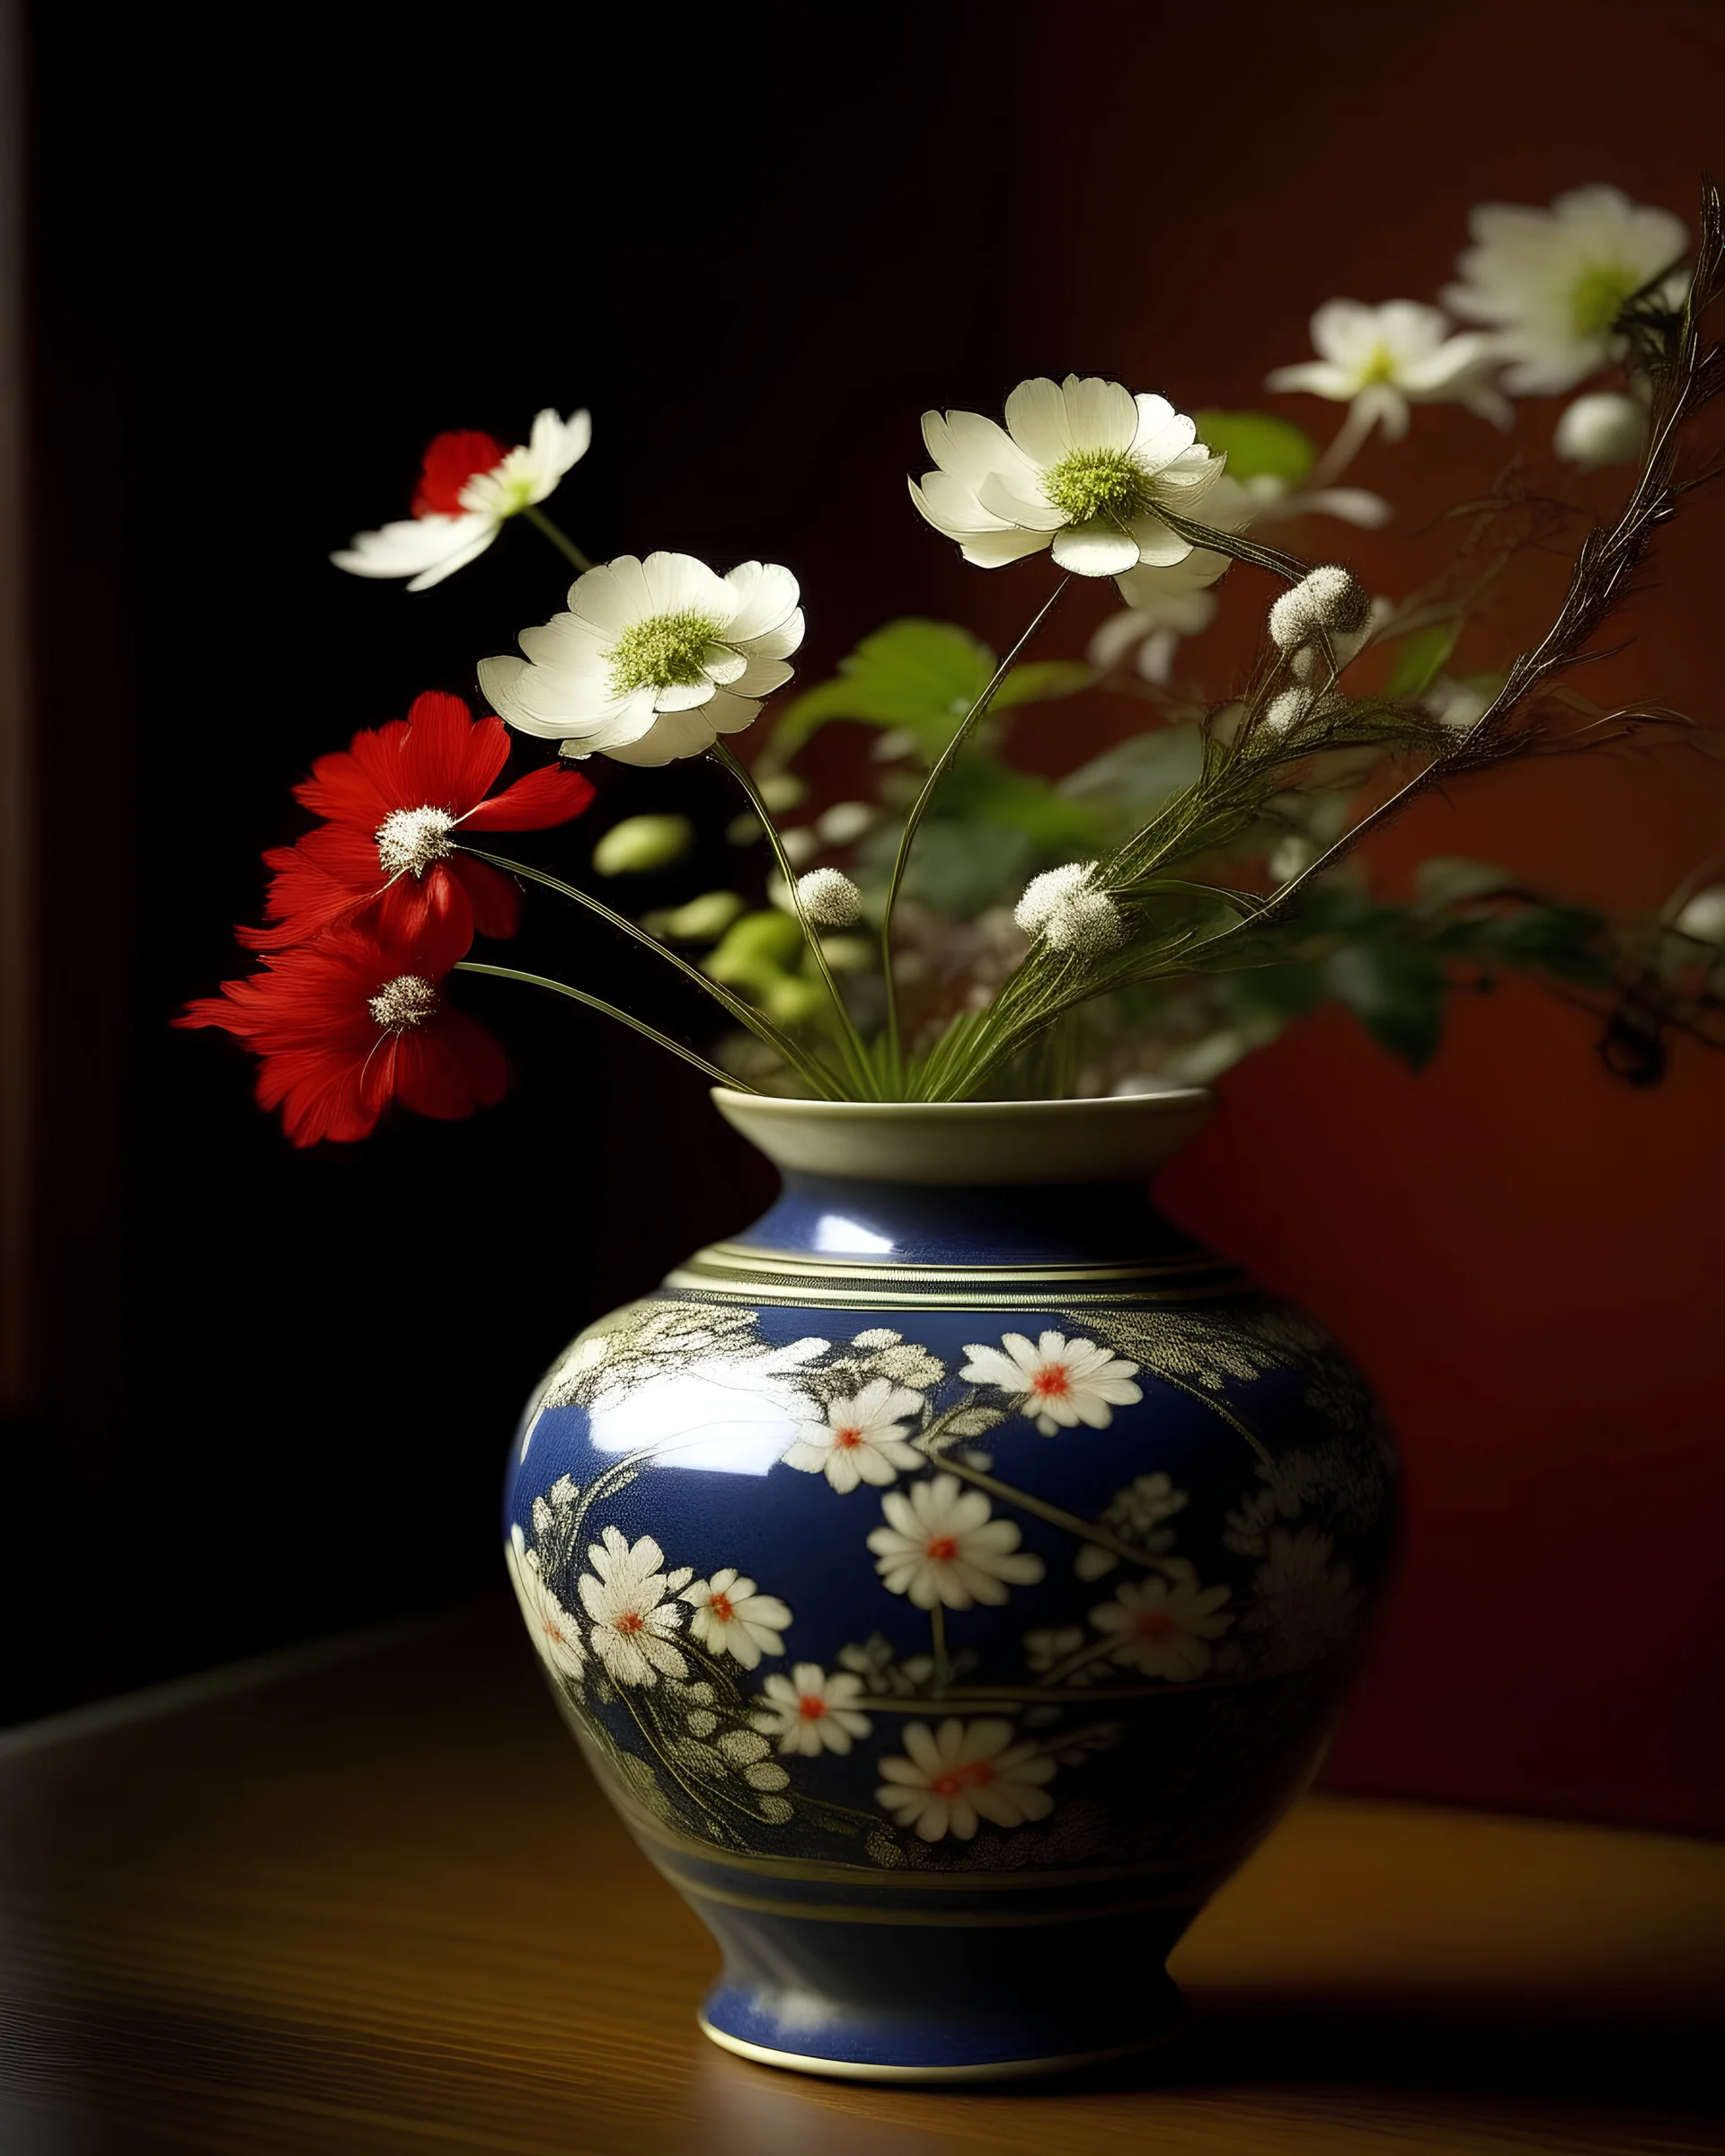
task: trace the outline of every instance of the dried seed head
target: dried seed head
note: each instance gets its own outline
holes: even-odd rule
[[[862,895],[857,886],[839,870],[824,866],[799,878],[796,893],[805,917],[815,925],[825,928],[844,928],[854,924],[862,915]]]

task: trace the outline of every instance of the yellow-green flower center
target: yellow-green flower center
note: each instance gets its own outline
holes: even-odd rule
[[[650,616],[629,626],[608,652],[613,691],[620,696],[645,687],[699,686],[708,678],[701,660],[722,626],[717,620],[692,609]]]
[[[1361,372],[1360,387],[1392,382],[1395,374],[1395,361],[1387,349],[1382,344],[1377,344]]]
[[[1577,336],[1595,336],[1611,330],[1624,303],[1639,287],[1641,281],[1633,272],[1620,266],[1597,265],[1587,269],[1570,288],[1570,300],[1572,326]]]
[[[1124,526],[1141,516],[1153,505],[1152,478],[1128,451],[1116,449],[1075,450],[1043,473],[1042,487],[1048,502],[1060,510],[1070,525],[1080,525],[1101,516]]]

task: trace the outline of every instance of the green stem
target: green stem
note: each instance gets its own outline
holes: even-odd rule
[[[459,850],[505,872],[545,888],[580,905],[664,960],[791,1064],[826,1098],[837,1097],[832,1074],[789,1038],[771,1020],[708,976],[629,919],[584,890],[536,868],[470,846],[462,846]]]
[[[750,1092],[759,1091],[722,1070],[675,1039],[610,1003],[565,983],[510,968],[466,959],[458,961],[455,969],[510,980],[554,992],[621,1022],[697,1068],[720,1085]]]
[[[930,1610],[933,1668],[932,1695],[938,1698],[945,1696],[949,1680],[949,1666],[943,1609],[937,1601]]]
[[[939,784],[1021,654],[1042,626],[1072,580],[1066,574],[999,664],[983,691],[969,708],[931,770],[906,820],[887,893],[880,932],[887,1013],[887,1079],[896,1096],[903,1092],[903,1064],[900,1024],[892,966],[891,928],[894,911],[915,837]]]
[[[1238,533],[1225,533],[1184,517],[1158,502],[1155,513],[1176,535],[1195,547],[1216,552],[1280,577],[1291,583],[1299,583],[1309,574],[1313,565],[1295,556],[1249,539]]]
[[[587,572],[595,565],[553,519],[535,505],[528,505],[520,513],[570,561],[579,571]]]
[[[755,778],[722,739],[715,738],[709,754],[739,782],[760,820],[774,852],[796,918],[830,1000],[837,1026],[839,1042],[857,1098],[879,1098],[868,1056],[822,949],[818,934],[806,915],[798,889],[797,874]]]

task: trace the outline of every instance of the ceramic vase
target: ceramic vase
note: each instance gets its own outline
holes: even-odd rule
[[[1059,2071],[1153,2041],[1179,2009],[1163,1961],[1196,1913],[1314,1773],[1393,1550],[1396,1472],[1393,1445],[1363,1381],[1314,1324],[1172,1227],[1145,1195],[1151,1176],[1211,1109],[1199,1091],[1082,1102],[835,1104],[718,1091],[719,1109],[781,1169],[783,1195],[754,1226],[692,1257],[653,1294],[590,1325],[550,1369],[524,1416],[506,1483],[506,1557],[532,1637],[565,1719],[640,1844],[717,1937],[724,1964],[701,2010],[708,2036],[756,2061],[855,2078],[939,2081]]]

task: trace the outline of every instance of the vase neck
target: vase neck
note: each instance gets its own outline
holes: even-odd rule
[[[1196,1250],[1199,1246],[1164,1218],[1138,1181],[1053,1185],[913,1184],[786,1171],[781,1195],[765,1214],[730,1241],[753,1250],[867,1263],[1014,1266],[1166,1258]]]

